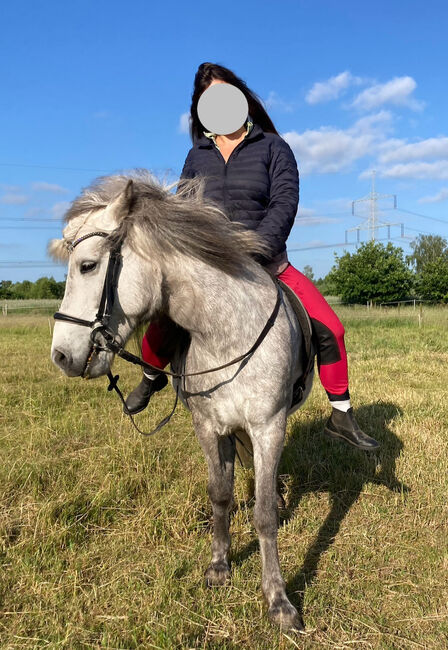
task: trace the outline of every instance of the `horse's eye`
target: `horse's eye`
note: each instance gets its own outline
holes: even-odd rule
[[[89,272],[95,269],[97,265],[97,263],[92,261],[93,262],[83,262],[80,267],[81,274],[84,274]]]

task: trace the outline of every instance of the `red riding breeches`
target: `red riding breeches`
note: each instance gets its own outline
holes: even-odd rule
[[[288,285],[301,300],[310,317],[317,342],[317,355],[320,380],[329,397],[337,399],[348,399],[348,372],[347,357],[344,340],[345,331],[341,321],[314,284],[303,274],[290,264],[285,271],[279,275],[278,279]]]
[[[310,317],[314,330],[318,348],[317,355],[320,380],[330,399],[349,399],[347,358],[344,341],[345,330],[340,320],[322,295],[312,282],[303,274],[290,264],[277,278],[288,285],[301,300]],[[160,323],[154,322],[149,325],[142,342],[142,354],[143,360],[158,368],[162,369],[169,363],[170,359],[161,353],[166,336],[165,327]]]

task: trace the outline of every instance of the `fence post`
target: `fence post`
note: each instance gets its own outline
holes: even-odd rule
[[[420,329],[422,325],[423,313],[422,306],[423,306],[421,302],[419,305],[419,310],[418,319],[419,327]]]

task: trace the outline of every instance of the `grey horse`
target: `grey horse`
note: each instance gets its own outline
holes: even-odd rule
[[[254,260],[254,254],[267,251],[257,235],[230,221],[218,205],[204,199],[204,179],[199,177],[164,186],[148,172],[137,170],[129,174],[104,177],[97,180],[74,200],[67,213],[63,239],[50,241],[49,250],[53,257],[69,261],[66,289],[60,311],[88,321],[93,321],[100,301],[111,246],[117,241],[122,242],[122,256],[114,306],[108,326],[124,344],[139,325],[159,316],[167,316],[189,334],[190,346],[179,350],[173,358],[172,370],[188,374],[225,364],[250,349],[271,315],[278,296],[276,285],[269,273]],[[209,472],[208,493],[212,503],[214,527],[211,562],[205,573],[207,585],[223,585],[229,577],[229,515],[233,497],[235,436],[252,451],[255,474],[254,522],[259,538],[262,563],[262,587],[271,620],[285,629],[301,630],[303,625],[297,611],[287,597],[279,563],[277,543],[277,470],[284,443],[288,415],[302,404],[311,389],[312,377],[310,373],[302,400],[291,409],[293,385],[303,372],[300,352],[303,344],[302,332],[288,300],[283,298],[274,323],[256,351],[242,362],[213,373],[176,379],[172,382],[191,413],[195,431],[207,460]],[[103,349],[93,356],[89,328],[75,323],[58,321],[55,325],[52,346],[52,361],[69,376],[100,377],[109,371],[115,354]],[[177,185],[176,194],[170,190]]]

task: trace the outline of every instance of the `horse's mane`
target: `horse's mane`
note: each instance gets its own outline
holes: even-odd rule
[[[190,179],[183,179],[165,186],[147,170],[134,170],[126,174],[99,177],[73,201],[65,216],[66,223],[65,237],[76,223],[82,223],[85,217],[105,208],[121,194],[132,180],[129,204],[119,216],[119,223],[116,235],[125,239],[135,252],[144,257],[154,254],[154,246],[163,254],[177,251],[188,256],[192,256],[227,273],[235,275],[248,265],[250,255],[267,253],[267,246],[256,233],[247,229],[239,223],[231,222],[223,211],[213,202],[204,198],[205,178],[200,176]],[[170,191],[177,185],[176,194]]]

